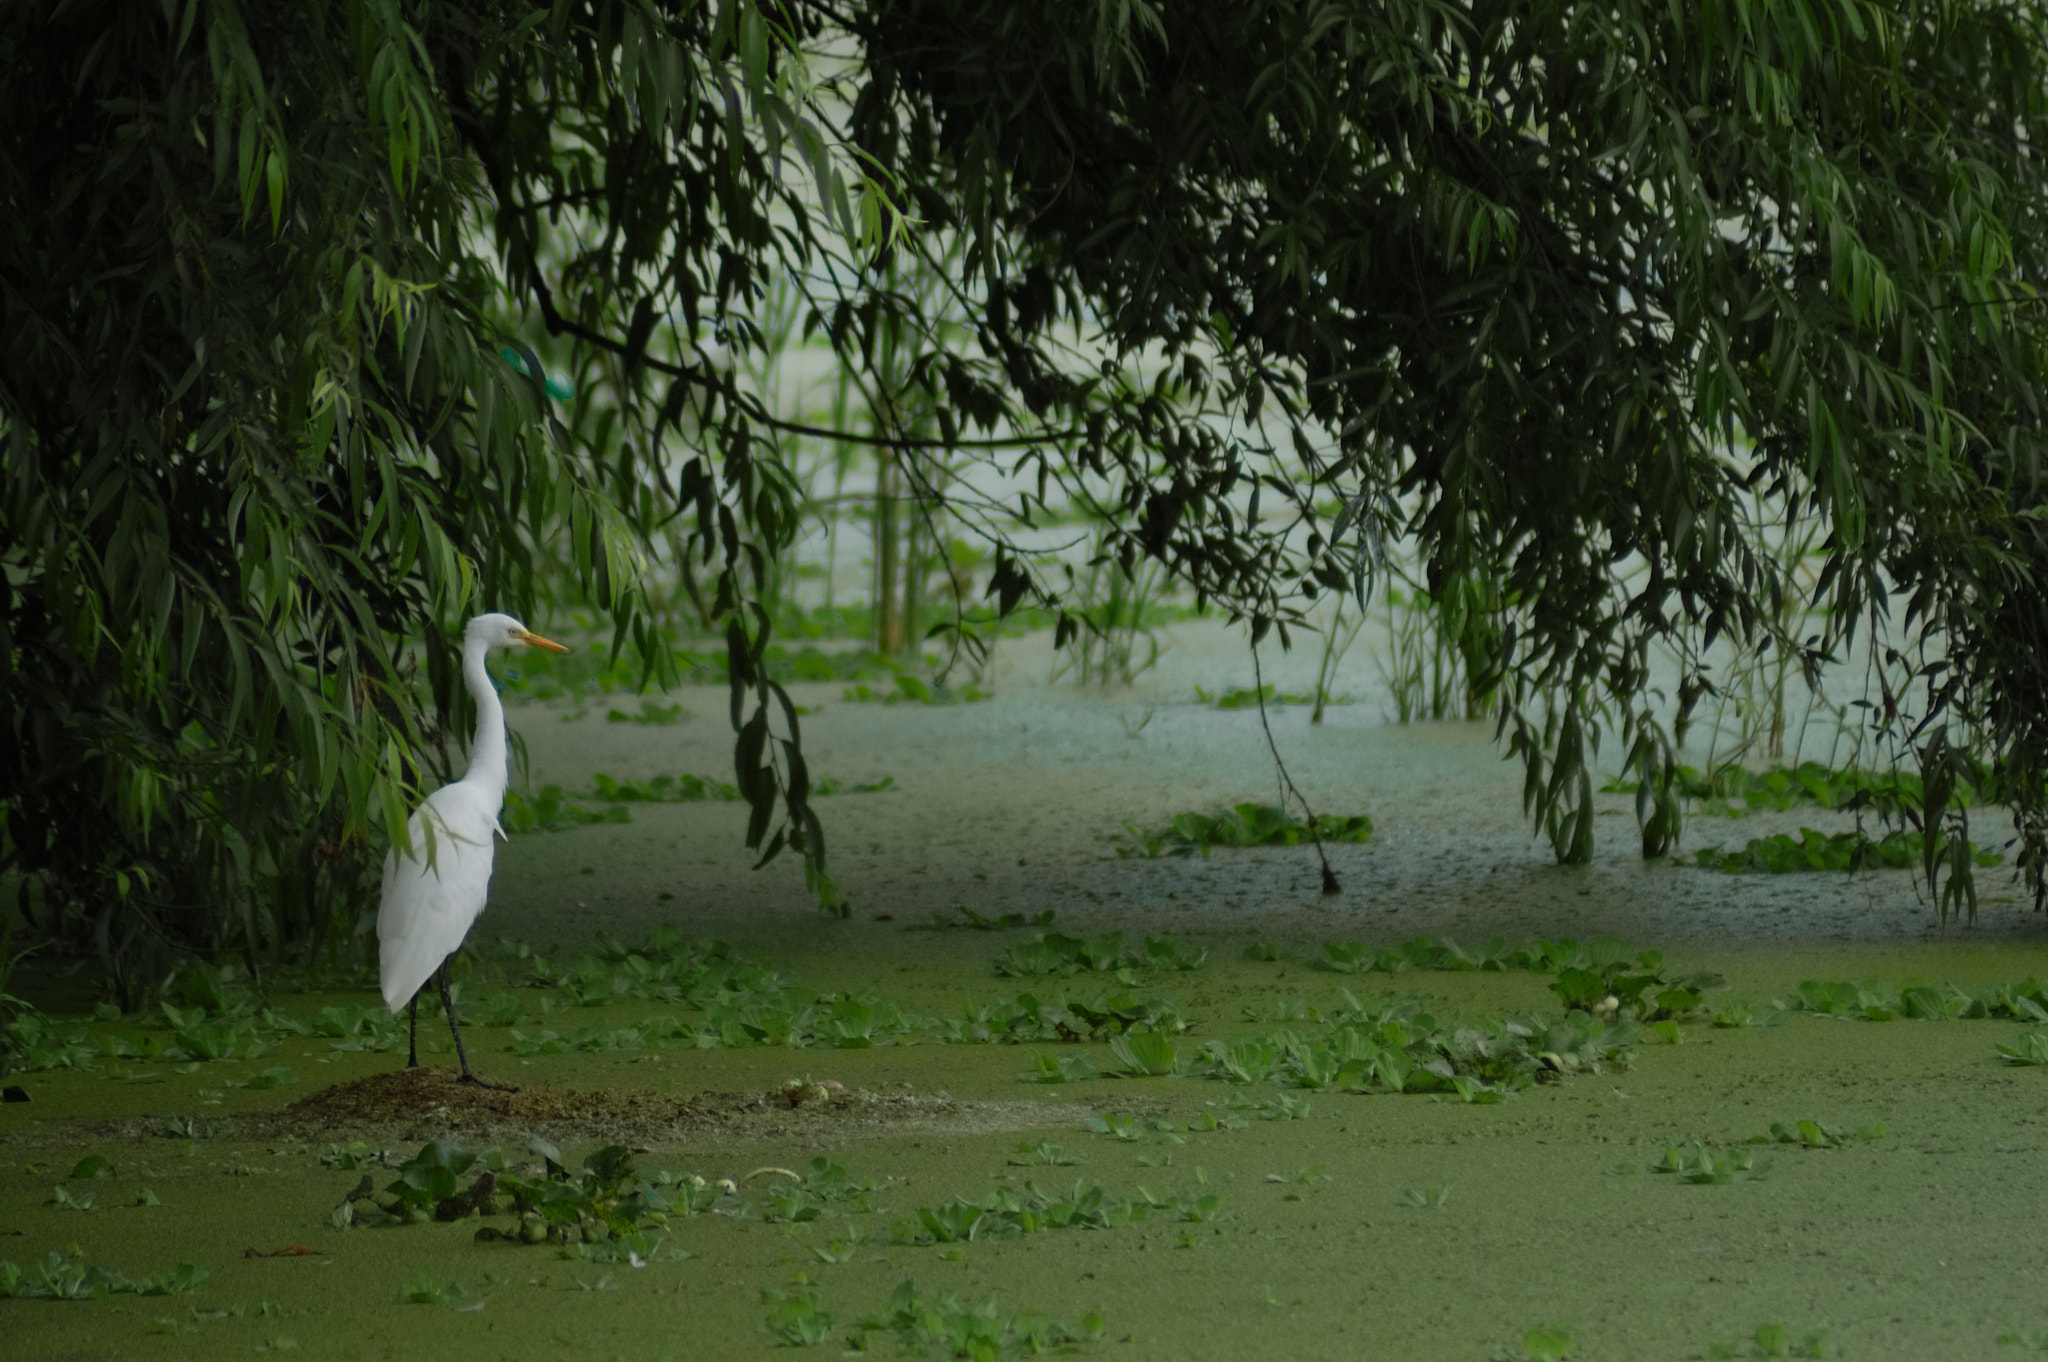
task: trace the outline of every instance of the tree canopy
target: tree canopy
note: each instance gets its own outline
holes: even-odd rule
[[[1821,663],[1880,630],[1881,698],[1870,717],[1939,775],[1971,752],[1996,762],[2038,878],[2044,794],[2040,493],[2045,35],[2028,7],[1833,2],[1547,3],[1062,0],[762,2],[351,0],[41,0],[2,12],[0,516],[0,850],[40,928],[97,949],[125,998],[167,952],[243,948],[254,961],[345,937],[367,867],[468,721],[447,638],[473,607],[536,608],[559,560],[661,683],[674,668],[644,609],[643,567],[658,530],[683,523],[727,625],[738,775],[763,858],[793,848],[827,906],[837,903],[793,707],[766,675],[762,584],[798,530],[785,442],[817,431],[776,415],[730,358],[760,344],[763,291],[782,280],[864,392],[865,427],[828,433],[891,450],[916,493],[989,540],[995,602],[1062,605],[1058,585],[1010,528],[1068,497],[1103,509],[1123,571],[1149,557],[1266,637],[1289,640],[1318,596],[1370,590],[1385,543],[1412,538],[1470,669],[1527,766],[1529,808],[1566,861],[1591,855],[1590,745],[1617,732],[1640,779],[1646,854],[1676,835],[1672,731],[1648,676],[1652,641],[1681,650],[1678,722],[1715,682],[1704,654],[1724,634]],[[1801,636],[1777,544],[1809,524],[1824,535],[1823,628]],[[1941,780],[1928,780],[1926,869],[1963,844]],[[999,467],[1016,499],[930,471],[965,456]]]

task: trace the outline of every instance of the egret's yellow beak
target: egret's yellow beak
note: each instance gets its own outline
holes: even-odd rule
[[[557,652],[566,653],[570,651],[566,646],[537,635],[529,631],[522,630],[512,636],[525,644]]]

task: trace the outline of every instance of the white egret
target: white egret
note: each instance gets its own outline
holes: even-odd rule
[[[493,613],[474,617],[465,628],[462,675],[477,708],[476,727],[465,776],[430,795],[408,822],[409,851],[394,847],[385,860],[378,925],[381,990],[392,1013],[411,1000],[411,1039],[408,1068],[417,1067],[417,992],[438,971],[439,990],[454,1038],[464,1083],[496,1088],[471,1072],[450,997],[447,964],[486,905],[494,857],[493,835],[505,836],[498,820],[507,781],[507,737],[503,709],[484,663],[492,648],[529,645],[565,653],[568,648],[529,632],[515,617]]]

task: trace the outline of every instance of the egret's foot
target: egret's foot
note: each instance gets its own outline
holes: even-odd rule
[[[520,1092],[519,1086],[486,1080],[470,1072],[464,1071],[457,1080],[461,1083],[486,1089],[511,1093]]]

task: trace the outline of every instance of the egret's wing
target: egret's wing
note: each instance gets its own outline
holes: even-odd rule
[[[486,904],[493,862],[496,810],[482,808],[483,801],[459,782],[434,793],[409,822],[412,854],[387,853],[378,925],[381,991],[393,1012],[402,1007],[461,943]]]

